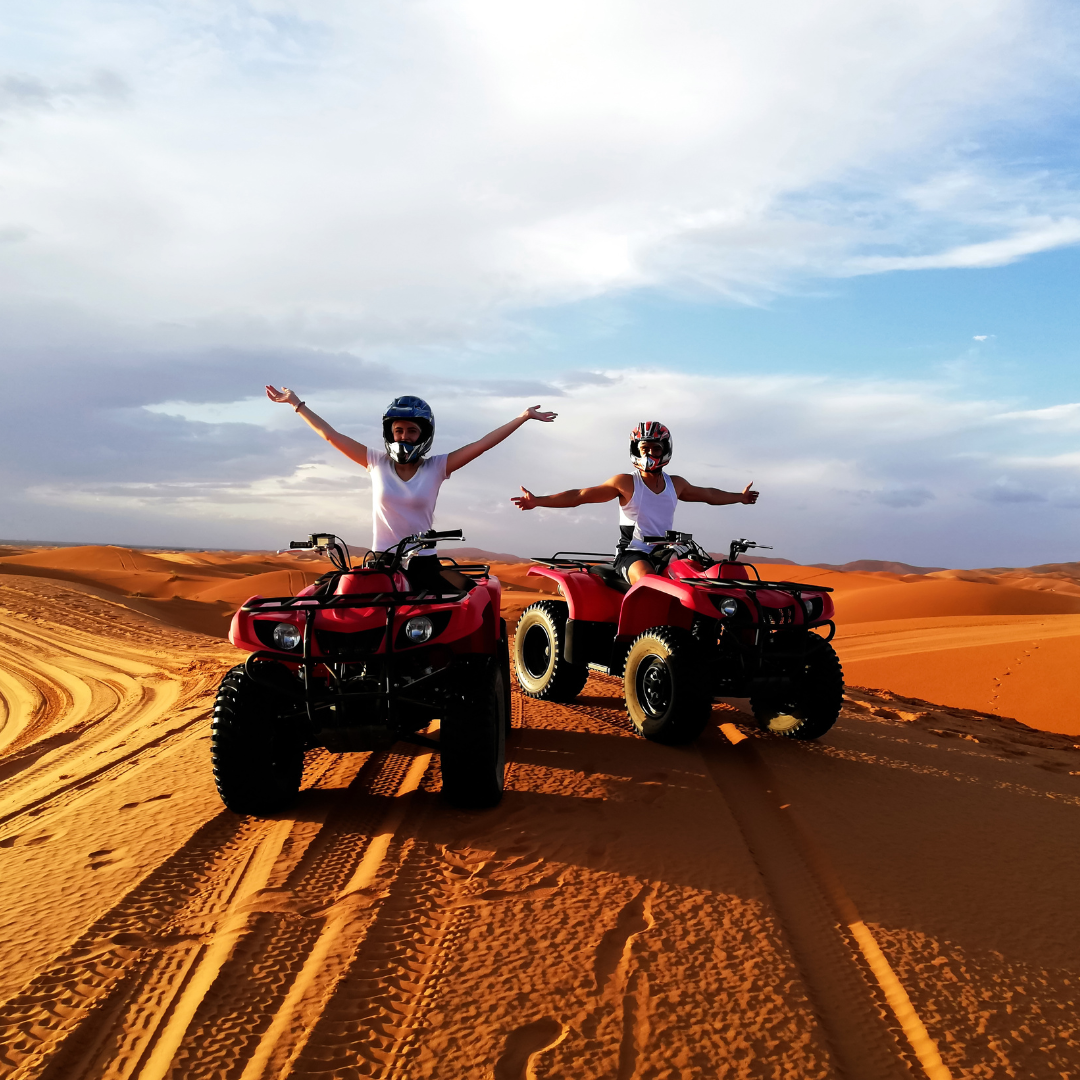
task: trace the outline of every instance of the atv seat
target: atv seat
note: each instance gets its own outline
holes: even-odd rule
[[[589,566],[589,572],[599,578],[607,586],[624,595],[630,588],[630,584],[623,576],[610,565],[593,565]]]

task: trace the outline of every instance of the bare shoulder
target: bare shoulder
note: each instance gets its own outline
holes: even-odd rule
[[[601,486],[615,489],[619,494],[628,498],[632,497],[634,489],[634,478],[632,474],[625,473],[623,474],[617,474],[611,477]]]
[[[677,496],[681,495],[684,491],[693,486],[686,479],[679,475],[668,473]]]

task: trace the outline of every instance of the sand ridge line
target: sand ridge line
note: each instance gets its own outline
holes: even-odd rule
[[[838,916],[828,890],[818,878],[798,836],[791,829],[780,806],[775,780],[750,740],[733,728],[734,734],[711,730],[697,743],[710,772],[727,801],[761,873],[835,1059],[836,1071],[847,1080],[910,1080],[913,1074],[905,1052],[884,1022],[876,987],[869,983],[850,941],[840,932]],[[948,1073],[932,1072],[930,1080],[946,1080]]]
[[[804,747],[808,752],[861,763],[883,766],[889,768],[953,781],[957,783],[989,785],[998,790],[1031,798],[1042,799],[1073,806],[1080,806],[1080,796],[1062,792],[1040,790],[1010,781],[994,780],[987,781],[970,775],[957,774],[946,769],[930,765],[911,762],[896,758],[872,754],[861,751],[818,743],[809,743]]]
[[[96,769],[89,771],[14,809],[0,815],[0,828],[26,816],[38,817],[43,811],[63,802],[80,791],[97,785],[100,781],[114,778],[131,769],[146,764],[138,759],[149,751],[152,757],[157,757],[163,751],[177,747],[192,728],[210,719],[211,709],[201,709],[194,716]]]

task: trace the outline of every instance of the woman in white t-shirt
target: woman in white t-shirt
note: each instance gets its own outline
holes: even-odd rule
[[[506,424],[452,453],[427,457],[434,437],[434,416],[429,406],[420,398],[409,396],[395,398],[382,417],[385,451],[370,448],[337,431],[307,407],[291,389],[266,386],[266,394],[272,401],[288,404],[328,443],[370,471],[373,501],[373,550],[385,551],[406,537],[430,530],[440,486],[453,473],[499,443],[530,419],[552,422],[558,414],[531,407]],[[418,553],[411,560],[408,575],[414,588],[424,588],[438,575],[460,589],[463,585],[459,574],[441,570],[435,551]]]

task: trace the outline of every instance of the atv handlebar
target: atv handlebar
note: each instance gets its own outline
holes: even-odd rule
[[[351,569],[351,556],[347,544],[333,534],[311,534],[307,541],[291,541],[288,549],[282,549],[279,554],[286,550],[299,549],[313,549],[319,551],[325,551],[336,568],[343,571]]]
[[[694,540],[692,534],[669,530],[663,537],[655,536],[646,536],[642,538],[645,543],[668,547],[684,547],[690,553],[706,557],[711,565],[712,560]],[[766,550],[772,550],[772,546],[757,543],[743,538],[731,542],[727,562],[734,562],[738,561],[738,556],[754,548]]]
[[[465,540],[462,529],[440,531],[430,530],[424,533],[405,537],[393,547],[381,552],[371,551],[364,557],[364,565],[381,568],[393,572],[400,568],[406,556],[421,550],[433,549],[437,542],[443,540]]]
[[[737,561],[738,555],[744,553],[752,548],[758,548],[766,550],[772,550],[772,545],[763,545],[743,538],[741,539],[732,541],[730,547],[728,561],[733,562]]]

